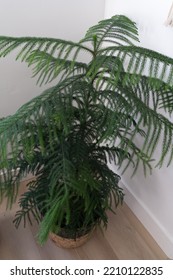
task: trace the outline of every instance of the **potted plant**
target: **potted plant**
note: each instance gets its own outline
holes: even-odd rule
[[[157,164],[161,167],[166,157],[169,163],[172,159],[172,147],[173,125],[159,110],[163,110],[172,114],[173,102],[173,89],[172,85],[173,77],[173,59],[167,57],[156,52],[134,45],[138,40],[138,34],[136,24],[126,17],[119,14],[109,19],[104,20],[89,29],[83,39],[79,43],[57,39],[24,37],[20,38],[0,36],[0,57],[6,56],[14,50],[18,52],[16,58],[27,63],[33,70],[34,76],[38,76],[38,83],[42,84],[54,81],[55,85],[50,87],[40,95],[22,106],[14,115],[6,117],[0,121],[0,167],[1,171],[0,184],[0,191],[1,201],[6,198],[8,207],[12,206],[18,194],[20,180],[29,173],[33,173],[34,179],[29,182],[26,192],[20,197],[19,204],[20,208],[14,220],[16,227],[28,218],[31,223],[31,215],[40,223],[38,239],[42,245],[51,233],[54,237],[55,233],[67,238],[75,246],[79,237],[84,235],[84,241],[88,234],[97,224],[106,226],[108,221],[107,210],[114,211],[114,207],[123,202],[123,191],[119,186],[120,177],[108,167],[108,162],[112,163],[126,170],[130,163],[135,173],[140,163],[144,168],[144,173],[151,169],[151,160],[159,139],[163,139],[162,150]],[[83,53],[89,54],[87,63],[81,60]],[[135,143],[138,136],[140,137],[140,147]]]

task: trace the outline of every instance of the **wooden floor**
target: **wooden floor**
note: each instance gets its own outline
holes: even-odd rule
[[[21,226],[17,231],[12,223],[17,206],[16,204],[12,210],[7,212],[5,209],[5,205],[1,205],[0,210],[0,260],[49,260],[53,259],[66,260],[113,260],[119,259],[134,260],[132,259],[141,260],[152,260],[167,259],[167,257],[131,211],[125,203],[124,205],[117,210],[115,215],[109,212],[109,222],[107,230],[102,233],[98,228],[94,233],[91,239],[84,245],[76,249],[64,249],[56,247],[52,241],[48,240],[46,244],[42,247],[38,245],[36,239],[37,227],[36,223],[32,226],[28,225],[25,229]],[[24,182],[22,188],[26,186]]]

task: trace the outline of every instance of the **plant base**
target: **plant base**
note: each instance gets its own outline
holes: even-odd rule
[[[76,238],[76,239],[65,238],[57,235],[55,233],[51,232],[49,235],[50,239],[59,247],[64,248],[68,248],[68,249],[72,248],[76,248],[83,245],[84,244],[89,240],[92,235],[92,234],[94,230],[93,228],[91,231],[86,234]]]

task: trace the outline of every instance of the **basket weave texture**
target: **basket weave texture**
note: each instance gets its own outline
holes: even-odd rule
[[[68,248],[68,249],[72,248],[76,248],[83,245],[85,243],[89,240],[92,235],[92,234],[94,230],[93,228],[91,231],[86,234],[82,236],[78,237],[75,239],[66,238],[59,236],[52,232],[49,234],[49,238],[59,247],[64,248]]]

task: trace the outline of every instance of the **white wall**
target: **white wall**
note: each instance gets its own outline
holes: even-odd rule
[[[153,236],[160,246],[170,258],[173,258],[173,205],[172,201],[173,195],[173,163],[169,168],[165,167],[161,169],[154,169],[152,176],[148,175],[146,179],[144,176],[142,170],[138,170],[138,173],[133,178],[129,177],[131,173],[123,175],[122,180],[126,188],[126,199],[127,203]],[[105,13],[106,18],[110,17],[115,14],[122,14],[128,16],[138,24],[141,46],[155,50],[169,56],[173,57],[173,28],[164,26],[164,23],[167,18],[169,10],[172,4],[172,0],[117,0],[106,0]],[[157,151],[160,152],[159,148]]]
[[[84,36],[87,29],[91,26],[95,24],[104,17],[104,8],[105,0],[58,0],[31,0],[27,1],[21,0],[0,0],[0,35],[19,36],[29,36],[54,37],[78,41]],[[0,60],[0,117],[14,113],[22,104],[38,94],[43,90],[35,86],[35,80],[31,80],[31,72],[26,65],[14,61],[14,55],[11,55],[7,58]]]

